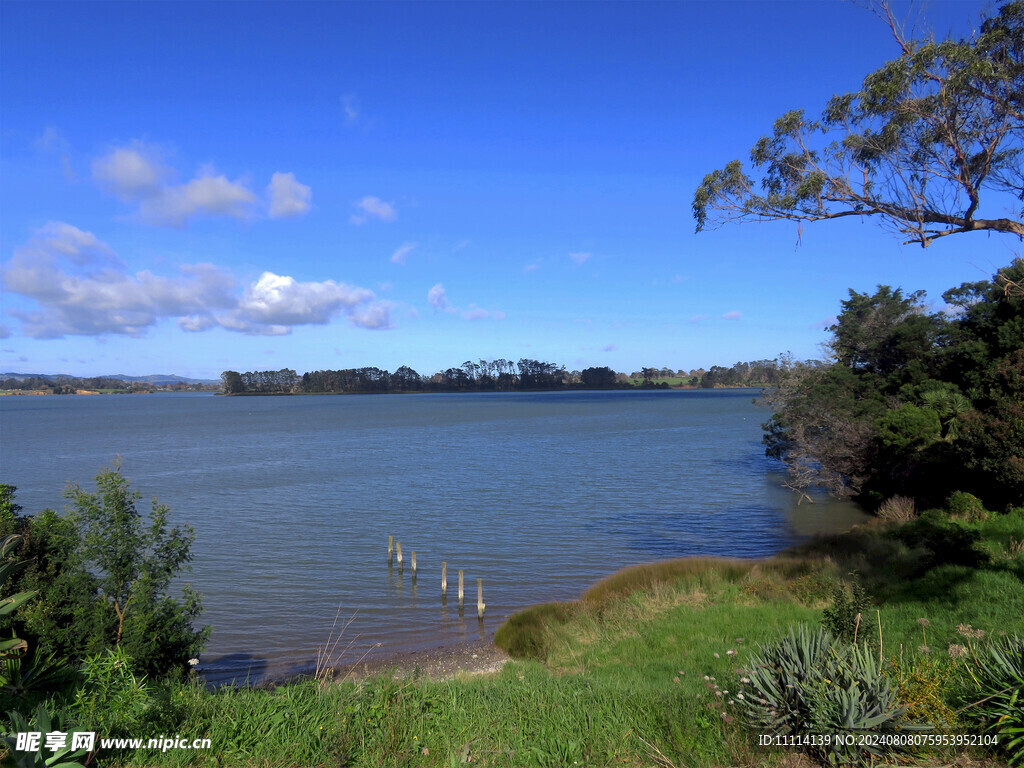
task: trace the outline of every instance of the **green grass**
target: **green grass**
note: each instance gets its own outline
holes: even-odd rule
[[[734,687],[751,652],[760,644],[775,641],[796,623],[817,626],[837,584],[857,577],[874,599],[872,647],[878,651],[877,619],[882,626],[881,652],[917,712],[955,717],[949,704],[963,680],[963,663],[950,658],[947,647],[982,643],[965,637],[966,624],[990,637],[1005,632],[1024,633],[1024,552],[1014,544],[1024,539],[1024,509],[971,524],[934,515],[898,529],[871,524],[842,536],[818,539],[774,558],[757,561],[692,558],[627,568],[594,585],[579,602],[546,604],[516,614],[500,630],[496,640],[519,657],[495,676],[438,682],[386,677],[324,686],[310,681],[270,689],[224,689],[212,693],[193,685],[164,686],[151,714],[154,732],[212,739],[212,751],[137,752],[119,757],[126,765],[297,766],[451,766],[471,763],[486,766],[713,766],[769,764],[793,758],[791,752],[760,748],[713,686],[728,690]],[[973,732],[968,723],[957,723],[958,732]]]

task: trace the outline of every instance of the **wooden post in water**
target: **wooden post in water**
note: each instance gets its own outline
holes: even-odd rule
[[[412,575],[412,579],[415,581],[417,573],[417,564],[416,551],[411,551],[411,559]]]
[[[401,542],[396,542],[397,557],[397,561],[400,571],[403,566],[403,558],[402,547]]]
[[[393,561],[394,537],[389,535],[388,540],[388,565],[391,566]]]
[[[442,598],[446,597],[447,585],[447,562],[442,562],[441,589]]]
[[[463,605],[464,599],[464,573],[461,568],[458,572],[458,602],[460,609]]]
[[[482,578],[477,578],[477,608],[478,616],[481,620],[484,614],[485,606],[483,599],[483,595]]]

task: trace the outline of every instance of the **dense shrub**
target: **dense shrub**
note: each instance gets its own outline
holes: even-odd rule
[[[21,555],[26,565],[12,578],[11,589],[31,591],[38,595],[15,616],[0,616],[0,635],[12,629],[41,656],[54,656],[76,664],[106,649],[121,645],[139,671],[153,677],[188,670],[188,660],[198,655],[210,630],[195,625],[201,613],[201,598],[186,585],[178,591],[173,581],[188,569],[194,535],[189,526],[171,526],[168,509],[154,500],[147,514],[136,508],[140,497],[116,466],[97,474],[95,493],[73,486],[66,494],[72,506],[64,516],[49,509],[32,516],[11,516],[6,523],[25,539]],[[14,488],[6,485],[6,504],[12,506]]]
[[[832,595],[832,604],[823,610],[822,628],[831,633],[838,639],[848,642],[866,641],[872,636],[873,622],[868,613],[871,602],[862,585],[856,580],[849,584],[839,584],[834,587]]]

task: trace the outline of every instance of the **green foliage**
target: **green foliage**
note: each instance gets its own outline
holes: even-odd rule
[[[16,491],[16,487],[10,484],[0,483],[0,536],[6,536],[15,532],[15,522],[22,508],[22,507],[14,502],[14,496]]]
[[[191,623],[201,614],[201,600],[197,593],[185,587],[180,602],[169,595],[171,583],[182,570],[187,570],[194,533],[189,526],[169,527],[169,509],[154,499],[147,521],[135,506],[142,494],[131,490],[129,482],[115,466],[96,475],[97,492],[91,493],[75,486],[66,493],[73,506],[71,516],[80,533],[79,555],[84,566],[93,576],[114,633],[113,645],[124,644],[126,651],[147,674],[162,675],[175,669],[184,672],[188,659],[198,655],[208,633],[208,629],[194,630]]]
[[[874,623],[868,612],[871,602],[864,588],[856,579],[849,584],[841,583],[835,586],[832,595],[832,604],[823,610],[822,627],[839,640],[852,643],[861,642],[868,642],[872,640]]]
[[[888,410],[879,421],[877,427],[878,441],[886,449],[902,456],[922,450],[941,438],[941,425],[938,415],[930,409],[918,407],[909,403],[896,409]]]
[[[70,713],[76,722],[104,736],[133,736],[139,734],[154,700],[151,691],[144,677],[135,676],[131,668],[131,659],[119,646],[88,657],[82,667],[83,680],[69,708]]]
[[[765,428],[767,453],[786,462],[794,489],[820,484],[838,496],[851,495],[873,508],[892,496],[907,496],[923,507],[940,505],[954,490],[973,493],[994,509],[1024,502],[1024,291],[1014,287],[1024,283],[1024,260],[1018,259],[989,282],[967,284],[945,295],[963,309],[957,316],[925,315],[919,292],[905,298],[901,292],[881,285],[873,296],[852,291],[834,327],[831,345],[836,363],[817,369],[791,369],[779,387],[767,393],[765,399],[776,411]]]
[[[968,711],[970,715],[1000,737],[1000,748],[1008,757],[1011,766],[1024,765],[1024,638],[1012,635],[987,646],[977,660],[978,666],[976,678],[977,688],[974,693],[979,699]]]
[[[51,657],[75,664],[89,656],[120,644],[142,672],[155,677],[187,669],[187,660],[197,656],[209,631],[192,627],[202,611],[199,596],[186,585],[178,599],[171,594],[172,580],[187,567],[193,535],[190,528],[170,527],[167,508],[155,502],[147,520],[134,506],[140,494],[131,491],[128,481],[115,468],[99,474],[97,493],[88,493],[77,487],[68,492],[76,508],[66,517],[49,510],[17,521],[24,540],[24,564],[11,582],[16,590],[36,593],[38,598],[25,604],[15,617],[0,614],[0,629],[11,629],[28,640],[43,669]]]
[[[19,587],[37,592],[39,597],[19,612],[17,627],[28,636],[42,655],[53,655],[76,662],[107,645],[110,625],[95,609],[96,581],[82,566],[79,550],[80,536],[72,521],[50,510],[23,519],[25,568],[19,575]]]
[[[0,704],[4,707],[14,704],[19,710],[29,706],[31,701],[64,684],[67,680],[66,668],[62,659],[49,658],[42,655],[25,640],[16,635],[0,640]],[[0,594],[7,591],[6,584],[26,563],[10,560],[8,555],[22,538],[12,535],[4,538],[0,546]],[[0,601],[0,616],[11,618],[16,609],[28,603],[36,594],[32,591],[23,591],[10,595],[4,595]]]
[[[914,721],[931,723],[944,732],[953,732],[957,718],[955,711],[950,706],[951,693],[957,686],[956,673],[958,668],[948,659],[939,659],[926,653],[913,662],[905,663],[901,655],[900,659],[892,661],[888,671],[896,686],[899,699],[907,706],[907,717]]]
[[[956,491],[949,496],[946,503],[949,514],[953,517],[973,522],[986,520],[987,512],[979,499],[972,494],[960,491]]]
[[[737,159],[706,175],[694,194],[693,211],[698,231],[730,220],[784,220],[806,222],[861,215],[883,223],[923,246],[948,235],[984,230],[1022,235],[1024,227],[1017,209],[1014,218],[983,218],[979,215],[982,199],[992,191],[1009,192],[1023,200],[1020,134],[1022,124],[1020,72],[1024,47],[1024,3],[1008,2],[982,24],[981,33],[959,41],[905,40],[894,19],[888,23],[899,44],[900,56],[866,77],[859,92],[837,95],[826,105],[820,121],[808,120],[801,110],[792,110],[775,121],[771,134],[758,140],[750,152],[752,171],[749,175]]]
[[[20,542],[20,536],[10,535],[0,541],[0,612],[0,616],[12,614],[16,609],[34,596],[33,592],[25,591],[9,595],[7,593],[6,584],[23,564],[10,559],[10,554]],[[18,676],[23,655],[28,648],[27,642],[15,636],[0,640],[0,692],[9,693],[12,681]]]
[[[86,755],[85,749],[71,749],[70,738],[65,746],[52,751],[44,748],[34,751],[16,751],[16,733],[35,732],[46,734],[57,731],[67,733],[67,729],[64,725],[62,716],[58,713],[49,711],[44,705],[38,705],[31,718],[27,718],[16,712],[10,713],[10,726],[13,733],[3,738],[9,752],[3,763],[5,767],[9,765],[15,768],[82,768],[83,763],[78,761]]]
[[[916,520],[892,531],[890,535],[910,547],[924,550],[924,556],[921,563],[922,570],[941,565],[949,566],[956,565],[978,568],[990,560],[988,553],[978,546],[983,534],[977,529],[948,518],[940,512],[929,511]]]
[[[900,731],[925,730],[926,726],[911,723],[905,717],[907,709],[899,700],[876,655],[867,646],[837,642],[827,630],[812,631],[800,627],[779,641],[762,646],[751,658],[741,684],[743,695],[741,701],[754,727],[793,737],[825,734],[890,735]],[[837,744],[834,739],[831,745],[808,745],[807,749],[818,759],[829,764],[866,765],[879,758],[886,759],[900,751],[897,747],[883,743]]]

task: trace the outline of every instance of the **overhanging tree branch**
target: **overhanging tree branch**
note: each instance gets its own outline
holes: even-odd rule
[[[1024,236],[1024,118],[1024,1],[1005,4],[996,16],[985,21],[978,36],[959,41],[908,41],[884,5],[885,17],[900,47],[900,56],[866,77],[861,91],[832,98],[819,121],[809,121],[800,110],[788,112],[775,122],[772,134],[759,140],[751,151],[751,176],[738,159],[707,175],[694,194],[693,210],[698,232],[727,222],[786,220],[808,222],[855,216],[873,217],[924,248],[938,238],[982,230]],[[993,191],[1014,195],[1010,216],[979,216],[984,196]]]

